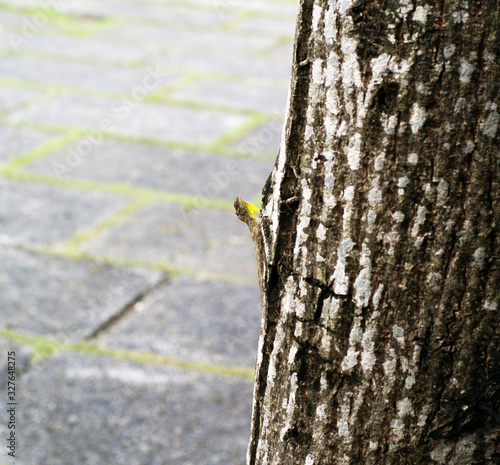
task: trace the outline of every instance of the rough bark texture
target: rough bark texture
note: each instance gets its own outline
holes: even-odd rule
[[[500,464],[500,397],[499,274],[498,263],[500,210],[499,206],[500,8],[498,0],[473,1],[401,0],[380,1],[342,0],[301,0],[287,117],[278,160],[263,193],[261,229],[264,240],[264,272],[263,319],[257,367],[252,433],[247,464]]]

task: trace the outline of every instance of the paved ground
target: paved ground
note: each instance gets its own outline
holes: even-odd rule
[[[0,465],[84,465],[243,464],[249,433],[253,370],[260,318],[255,259],[249,233],[231,211],[236,194],[257,202],[277,152],[288,86],[296,1],[232,0],[3,0],[0,4],[0,371],[2,399]],[[7,352],[16,352],[16,459],[9,458],[6,378]]]

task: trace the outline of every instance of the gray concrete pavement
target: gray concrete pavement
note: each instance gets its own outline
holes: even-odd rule
[[[233,0],[6,0],[0,3],[0,368],[2,411],[0,415],[0,465],[214,465],[244,464],[250,424],[254,364],[260,320],[255,258],[249,233],[231,210],[236,194],[256,203],[277,154],[287,94],[297,2],[293,1]],[[16,353],[15,392],[7,393],[9,353]],[[9,435],[15,432],[15,458],[8,456]]]

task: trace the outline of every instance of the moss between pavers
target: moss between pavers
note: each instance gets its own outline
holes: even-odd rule
[[[47,94],[51,94],[56,95],[64,90],[64,89],[58,86],[52,85],[48,85],[35,82],[12,78],[0,77],[0,86],[6,86],[27,89],[44,91]]]
[[[86,189],[92,189],[135,197],[142,201],[162,200],[181,204],[187,207],[201,206],[206,207],[211,207],[230,211],[233,209],[233,202],[225,199],[216,199],[156,190],[137,187],[124,183],[110,183],[86,180],[82,179],[71,179],[71,180],[25,172],[15,169],[9,169],[4,166],[0,166],[0,174],[8,178],[16,180],[31,181],[39,182],[56,185]]]
[[[52,84],[48,85],[40,82],[11,78],[0,78],[0,86],[6,86],[44,91],[46,98],[56,96],[71,91],[73,94],[94,97],[115,99],[128,94],[125,92],[115,92],[107,90],[91,89],[91,88],[68,85],[58,85]],[[17,54],[14,56],[23,56],[37,58],[41,57],[37,54],[28,53],[26,54]],[[63,58],[65,57],[60,57],[60,61],[64,63],[68,61]]]
[[[211,144],[207,146],[162,140],[145,137],[126,136],[119,134],[115,134],[103,133],[103,137],[106,139],[140,143],[156,146],[189,151],[196,151],[218,156],[229,157],[235,157],[244,159],[249,158],[268,162],[270,158],[268,154],[250,154],[246,151],[244,151],[227,146],[238,139],[247,135],[260,124],[270,119],[269,115],[259,114],[255,114],[240,126],[220,137]],[[43,130],[43,126],[37,125],[26,124],[26,127]]]
[[[211,73],[188,73],[186,75],[158,89],[144,97],[140,102],[145,102],[174,105],[182,107],[197,109],[206,109],[228,113],[241,113],[251,115],[264,115],[265,113],[242,107],[241,108],[209,103],[199,103],[195,101],[175,99],[168,96],[168,93],[189,85],[198,80],[204,79],[238,83],[243,84],[253,79],[242,79],[232,75],[215,75]],[[42,83],[19,79],[0,77],[0,86],[6,86],[44,91],[45,98],[56,96],[69,91],[78,95],[92,96],[101,98],[104,97],[115,99],[127,95],[127,92],[116,92],[69,85],[47,85]],[[259,78],[259,86],[282,89],[283,85],[274,81],[262,81]],[[38,58],[41,56],[37,53],[22,53],[15,56],[24,56]],[[61,62],[67,62],[64,57],[59,57]],[[82,61],[83,64],[90,64]],[[91,63],[95,64],[93,60]]]
[[[209,109],[226,113],[246,114],[250,117],[237,128],[221,136],[214,142],[208,145],[191,144],[175,141],[169,141],[142,137],[128,136],[111,133],[102,133],[102,137],[120,140],[144,143],[178,149],[201,151],[226,156],[234,156],[248,158],[248,154],[237,149],[228,147],[229,144],[246,135],[258,125],[269,119],[269,114],[246,109],[231,108],[212,104],[200,104],[190,101],[175,100],[161,95],[156,92],[144,99],[144,102],[175,105],[186,108],[201,109]],[[44,90],[45,94],[33,98],[22,105],[27,105],[48,99],[69,90],[80,95],[115,98],[123,94],[72,87],[74,88],[55,86],[45,87],[41,84],[18,80],[0,78],[0,85],[39,90]],[[82,137],[88,134],[92,134],[92,130],[83,127],[79,128],[70,128],[63,126],[34,122],[11,123],[5,122],[11,126],[24,127],[50,132],[78,134]],[[264,160],[269,160],[269,156],[265,154],[252,154],[252,158]]]
[[[4,117],[3,116],[33,104],[37,104],[47,100],[53,96],[58,94],[50,87],[43,89],[41,93],[30,98],[27,98],[16,104],[11,107],[0,110],[0,116]],[[17,86],[4,83],[0,82],[0,86],[5,85],[12,87],[24,88],[21,86]],[[30,89],[29,87],[25,87],[26,89]],[[35,90],[41,90],[40,88]],[[4,121],[1,122],[4,123]]]
[[[123,20],[116,18],[103,18],[101,17],[97,18],[93,17],[93,18],[78,16],[74,16],[63,14],[59,14],[52,19],[53,23],[62,28],[65,33],[77,36],[90,36],[104,29],[120,24]]]
[[[188,150],[203,152],[214,155],[225,156],[230,156],[242,158],[252,158],[256,160],[268,161],[270,158],[268,154],[252,154],[227,146],[239,138],[247,135],[260,124],[270,119],[269,115],[254,112],[249,119],[233,130],[225,134],[209,145],[189,144],[176,141],[170,141],[145,137],[128,136],[120,134],[110,133],[101,133],[102,137],[107,139],[141,143],[174,149]],[[30,122],[13,123],[8,121],[3,123],[15,127],[24,127],[41,131],[68,134],[77,134],[82,137],[93,134],[92,130],[85,128],[71,128],[50,124]],[[22,156],[30,156],[30,154],[25,154]]]
[[[201,3],[197,1],[183,0],[171,0],[161,5],[168,7],[179,7],[193,9],[198,9],[204,11],[216,11],[215,6],[216,8],[217,3],[213,2],[209,4],[207,3]],[[220,4],[227,4],[233,8],[245,8],[245,1],[241,0],[238,5],[234,6],[235,0],[220,0]],[[274,3],[279,3],[296,5],[298,0],[274,0],[273,4]],[[141,0],[136,3],[154,5],[158,5],[158,0]]]
[[[264,48],[257,53],[257,57],[265,57],[271,54],[276,50],[285,45],[293,42],[294,38],[289,36],[281,36],[276,39],[275,43],[269,46]],[[291,55],[283,59],[290,63],[290,70],[292,65],[292,55]]]
[[[88,131],[65,129],[52,127],[48,128],[44,125],[23,124],[18,126],[30,127],[35,129],[44,130],[61,131],[63,134],[46,141],[31,151],[20,155],[0,166],[0,174],[11,179],[40,182],[57,185],[87,189],[93,189],[125,195],[137,198],[140,202],[148,202],[154,200],[163,200],[182,204],[188,208],[196,206],[211,207],[232,211],[232,201],[224,199],[214,199],[178,193],[161,191],[133,186],[125,183],[110,183],[78,179],[65,179],[61,177],[30,173],[22,170],[24,166],[50,155],[55,151],[59,150],[83,137]],[[209,147],[198,147],[194,149],[223,156],[239,156],[244,159],[250,157],[248,153],[241,152],[225,147],[230,143],[237,139],[246,135],[258,125],[265,121],[266,117],[258,114],[246,124],[221,138]],[[141,138],[135,138],[106,135],[105,138],[145,143],[169,147],[193,150],[192,146],[188,148],[180,144],[173,144]],[[269,160],[270,156],[251,156],[255,159]]]
[[[37,124],[20,124],[16,126],[30,127],[36,129],[48,131],[59,131],[63,134],[53,138],[36,147],[31,151],[20,155],[0,166],[0,174],[8,178],[17,180],[41,182],[56,185],[86,189],[94,189],[134,197],[141,205],[154,200],[162,200],[181,204],[188,208],[201,206],[217,208],[232,211],[232,201],[224,199],[215,199],[138,187],[123,183],[110,183],[78,179],[66,179],[61,177],[36,174],[22,171],[23,167],[69,145],[89,133],[88,131],[62,128]],[[224,136],[208,147],[187,147],[182,144],[177,144],[142,138],[132,138],[123,136],[105,135],[104,138],[145,143],[167,147],[202,151],[222,156],[239,156],[243,158],[270,160],[268,155],[257,156],[226,147],[231,143],[249,133],[256,127],[268,119],[265,115],[257,114],[247,122],[232,132]],[[124,218],[121,213],[118,218]]]
[[[137,362],[147,364],[154,364],[172,366],[187,370],[196,371],[231,377],[249,379],[253,379],[254,375],[254,369],[245,367],[230,366],[176,359],[176,358],[146,352],[130,351],[99,347],[96,343],[89,341],[74,343],[65,342],[39,335],[28,335],[8,330],[0,330],[0,336],[13,341],[28,345],[31,349],[33,353],[33,362],[35,363],[52,356],[56,351],[85,353],[91,355],[109,356],[117,359]]]
[[[29,24],[33,23],[36,30],[42,30],[46,25],[37,25],[43,20],[56,25],[69,34],[79,36],[86,36],[94,34],[101,30],[120,23],[121,19],[112,18],[94,17],[84,16],[77,14],[68,14],[58,11],[54,8],[40,6],[16,5],[8,3],[0,2],[0,9],[19,13],[27,15],[26,19]],[[34,21],[30,21],[30,16],[37,19]]]
[[[142,199],[130,203],[116,213],[107,218],[102,222],[90,229],[77,231],[71,240],[66,241],[62,244],[54,246],[54,250],[59,251],[63,254],[74,255],[78,253],[78,247],[84,242],[93,239],[106,229],[120,224],[142,208],[151,203],[151,199]]]
[[[268,115],[260,113],[254,113],[251,119],[244,123],[234,130],[225,134],[212,143],[209,150],[218,153],[222,153],[226,151],[228,145],[234,142],[238,139],[243,137],[247,135],[260,124],[261,124],[268,119]],[[266,160],[270,157],[265,157]]]
[[[242,22],[248,19],[255,18],[264,18],[280,20],[287,19],[294,21],[296,20],[296,15],[290,15],[267,11],[260,11],[256,9],[245,9],[249,7],[242,1],[240,5],[232,6],[229,4],[226,11],[229,16],[232,12],[236,13],[235,17],[222,24],[220,29],[226,31],[233,31]],[[251,32],[245,32],[250,35],[257,35],[262,33],[259,31],[255,31]],[[297,0],[290,0],[290,2],[285,2],[297,5]],[[219,3],[223,4],[224,0]],[[221,14],[225,14],[223,10]]]
[[[284,90],[288,90],[288,82],[273,80],[275,79],[270,79],[255,77],[248,77],[240,75],[228,74],[223,74],[199,71],[193,71],[188,75],[198,79],[215,80],[218,82],[223,81],[223,82],[252,85],[253,84],[258,84],[259,86]],[[254,52],[259,55],[262,52]]]
[[[121,134],[102,133],[104,138],[110,140],[115,140],[129,142],[141,143],[150,145],[154,146],[191,151],[209,152],[209,148],[206,146],[195,144],[190,144],[177,141],[172,141],[149,138],[149,137],[128,136]],[[218,155],[216,152],[214,155]]]
[[[167,104],[202,110],[205,109],[209,109],[215,111],[227,113],[233,113],[250,115],[254,115],[255,111],[247,108],[239,107],[241,108],[234,107],[230,107],[223,105],[219,105],[205,102],[201,103],[192,100],[188,100],[176,99],[171,97],[167,95],[159,94],[154,95],[146,97],[143,101]]]
[[[232,273],[224,273],[198,269],[193,269],[173,267],[165,261],[147,262],[124,258],[124,259],[99,255],[94,255],[86,252],[82,252],[71,247],[64,248],[58,247],[53,248],[49,247],[31,247],[23,249],[36,253],[59,257],[77,261],[80,260],[89,260],[105,264],[136,268],[143,268],[153,270],[161,271],[171,276],[188,276],[232,282],[242,284],[258,284],[257,277],[253,278],[241,275],[236,275]]]
[[[159,139],[154,139],[147,137],[130,136],[114,133],[106,133],[97,131],[99,135],[106,139],[113,139],[132,142],[142,143],[175,149],[201,151],[209,151],[208,147],[196,144],[189,144],[177,141],[170,141]],[[69,128],[65,126],[35,122],[29,122],[25,121],[21,122],[13,122],[5,121],[2,123],[15,127],[23,127],[37,130],[45,132],[64,133],[72,133],[79,134],[81,138],[87,136],[94,134],[96,131],[86,128]]]
[[[161,97],[166,93],[179,89],[191,84],[200,78],[199,73],[193,73],[189,72],[184,74],[182,78],[174,81],[158,88],[154,91],[145,97],[148,101],[160,101]]]
[[[225,199],[213,199],[188,195],[164,192],[150,189],[136,187],[121,183],[109,183],[75,179],[71,180],[29,173],[20,170],[23,166],[71,143],[78,139],[82,135],[78,132],[69,132],[68,134],[54,138],[42,144],[31,152],[17,157],[0,167],[0,175],[16,180],[40,182],[74,188],[97,190],[125,195],[134,199],[116,214],[112,215],[91,229],[77,231],[73,237],[66,241],[49,247],[36,247],[29,249],[34,252],[47,254],[74,260],[94,260],[116,265],[147,268],[162,271],[171,275],[184,275],[206,277],[221,280],[233,281],[248,284],[256,284],[256,279],[227,273],[223,273],[174,267],[163,261],[153,262],[143,262],[126,259],[119,259],[82,253],[78,249],[82,243],[94,238],[108,228],[122,223],[139,210],[155,200],[164,201],[182,204],[185,208],[204,207],[221,209],[231,212],[233,208],[233,202]],[[255,198],[254,203],[259,204],[261,199]]]
[[[185,76],[156,90],[145,97],[144,101],[149,102],[171,104],[198,109],[211,109],[222,112],[231,113],[242,113],[256,116],[257,117],[263,117],[267,114],[266,112],[258,111],[244,107],[229,107],[222,104],[220,105],[206,102],[202,103],[192,100],[185,100],[173,98],[169,94],[175,91],[186,87],[199,81],[207,80],[210,81],[234,83],[245,85],[246,84],[250,85],[255,82],[258,81],[260,87],[283,89],[283,85],[274,81],[269,81],[253,78],[246,78],[233,75],[216,75],[206,72],[187,72]],[[282,41],[277,45],[273,44],[271,48],[282,45]]]
[[[91,17],[77,13],[64,13],[53,8],[45,8],[42,6],[15,5],[8,3],[0,2],[0,9],[21,13],[22,14],[47,18],[47,23],[51,23],[59,27],[68,34],[79,36],[90,36],[102,30],[127,21],[125,18],[95,17]],[[164,7],[177,7],[193,9],[209,12],[212,11],[216,15],[218,11],[224,14],[226,9],[229,16],[235,14],[233,18],[229,17],[226,22],[221,16],[220,24],[214,26],[215,29],[224,30],[230,30],[234,28],[234,24],[251,17],[262,17],[282,20],[284,16],[275,12],[263,11],[256,9],[249,8],[243,1],[238,5],[232,5],[222,0],[218,3],[216,2],[209,6],[195,2],[171,2]],[[296,0],[282,0],[284,4],[296,4]],[[154,19],[148,20],[140,19],[144,23],[156,23]],[[203,29],[202,25],[192,25],[192,29]],[[286,14],[284,18],[295,19],[295,15],[290,15]],[[146,2],[152,5],[157,5],[156,2]]]
[[[77,141],[81,137],[80,133],[75,133],[70,131],[66,134],[61,136],[52,138],[36,147],[31,151],[17,156],[1,166],[1,170],[4,172],[10,172],[19,170],[22,167],[37,160],[49,155],[53,152],[59,150],[72,143]]]
[[[224,11],[224,1],[218,1],[221,7],[219,11],[222,15],[225,14],[229,15],[236,12],[234,18],[230,19],[226,22],[220,26],[220,30],[227,31],[231,31],[235,29],[240,22],[246,19],[250,18],[254,16],[254,12],[250,10],[246,10],[238,11],[240,5],[232,6],[229,4],[227,7],[226,11]],[[217,5],[217,3],[214,4]]]
[[[116,59],[97,57],[87,57],[47,51],[34,51],[24,50],[14,51],[6,49],[4,50],[0,50],[0,56],[10,56],[47,59],[68,63],[107,66],[112,66],[128,70],[136,70],[137,68],[144,67],[145,63],[140,59],[133,59],[129,60],[121,59]],[[167,52],[176,48],[168,45],[162,47],[159,53]]]

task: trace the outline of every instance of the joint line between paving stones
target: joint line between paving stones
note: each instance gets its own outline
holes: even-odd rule
[[[270,118],[266,115],[260,113],[254,114],[251,118],[232,131],[225,134],[221,136],[215,141],[210,145],[210,151],[215,152],[221,152],[229,144],[249,134],[253,130],[260,124],[264,123],[264,122]]]
[[[0,118],[4,119],[12,113],[22,111],[32,105],[42,103],[52,98],[56,94],[52,88],[48,88],[45,93],[40,94],[27,99],[8,108],[0,110]],[[2,85],[1,79],[0,81],[0,85]],[[4,121],[1,122],[4,123]]]
[[[64,250],[51,248],[42,246],[28,246],[24,244],[9,243],[5,244],[0,241],[0,246],[7,246],[15,249],[27,252],[74,260],[85,261],[85,260],[100,263],[125,267],[142,268],[160,271],[172,276],[187,276],[198,277],[204,279],[210,279],[251,285],[258,284],[257,277],[251,277],[229,273],[224,273],[198,269],[191,269],[174,267],[169,265],[164,262],[146,262],[130,259],[121,259],[114,257],[95,255],[71,249]]]
[[[26,165],[52,154],[54,151],[62,149],[68,145],[77,141],[81,136],[78,132],[70,131],[65,134],[58,136],[51,137],[50,139],[35,146],[32,150],[19,155],[1,165],[1,170],[6,172],[15,171]]]
[[[77,95],[95,97],[101,98],[105,97],[110,98],[117,98],[127,94],[125,92],[121,92],[98,89],[93,89],[84,87],[68,85],[52,84],[48,84],[37,81],[16,78],[2,77],[0,79],[0,85],[14,87],[22,89],[28,89],[37,90],[49,94],[45,97],[54,97],[69,91]],[[40,57],[40,54],[19,53],[14,56]],[[62,57],[61,56],[60,62],[65,62],[69,61]],[[13,110],[9,109],[8,112],[14,112],[19,110],[17,108]],[[28,104],[32,104],[32,101],[28,101]]]
[[[143,300],[150,294],[170,281],[170,276],[163,276],[158,282],[148,287],[136,295],[117,312],[99,326],[87,336],[84,339],[90,341],[96,339],[103,333],[109,330],[121,320],[123,319],[133,311],[136,304]]]
[[[186,99],[180,99],[167,95],[172,92],[190,85],[201,79],[206,79],[220,81],[220,79],[215,79],[211,76],[205,77],[193,77],[190,72],[187,76],[181,75],[177,76],[174,72],[172,76],[179,79],[152,92],[144,97],[143,102],[148,103],[193,109],[198,110],[202,109],[215,111],[220,113],[231,114],[241,114],[247,116],[259,116],[267,113],[242,106],[240,107],[233,107],[225,105]],[[93,89],[81,86],[49,84],[45,84],[35,81],[19,79],[5,78],[0,78],[0,85],[8,86],[25,89],[30,89],[44,91],[45,95],[39,95],[25,101],[21,104],[15,107],[3,111],[3,113],[14,113],[28,107],[29,106],[71,91],[73,95],[85,96],[99,98],[118,99],[129,94],[128,92]],[[41,54],[15,54],[31,57],[39,57]],[[233,80],[226,77],[225,81],[232,82],[242,82],[239,80]],[[61,55],[60,62],[67,62],[66,58]],[[278,86],[264,86],[273,88]],[[127,68],[120,67],[122,70]]]
[[[65,255],[74,255],[79,253],[78,248],[81,244],[94,238],[107,229],[121,224],[134,214],[154,201],[153,199],[138,199],[140,200],[130,202],[117,212],[108,217],[94,227],[87,230],[80,230],[75,232],[73,237],[64,242],[54,244],[47,247]]]
[[[38,334],[23,334],[10,330],[0,329],[0,336],[30,346],[34,354],[33,362],[35,363],[47,358],[51,357],[56,350],[68,352],[75,352],[84,353],[89,355],[106,356],[112,357],[119,360],[125,360],[145,364],[156,364],[175,367],[187,370],[207,373],[235,378],[254,379],[254,369],[249,367],[222,365],[212,363],[184,360],[149,352],[142,352],[99,347],[93,342],[87,340],[75,343],[61,341],[45,336]]]
[[[0,166],[0,174],[8,178],[19,180],[30,181],[76,188],[93,190],[97,190],[114,193],[127,196],[135,197],[143,201],[160,200],[180,204],[189,208],[196,206],[211,208],[216,208],[229,211],[232,211],[232,202],[228,200],[220,198],[209,198],[177,193],[137,187],[124,183],[108,183],[75,178],[70,180],[43,175],[35,174],[15,169],[6,169]]]
[[[79,24],[83,15],[79,13],[66,13],[52,9],[50,16],[48,15],[49,22],[61,26],[65,33],[77,36],[87,36],[92,35],[101,30],[121,23],[124,19],[111,17],[97,17],[92,25],[83,25]],[[35,15],[39,13],[45,13],[47,10],[40,6],[22,5],[14,5],[10,3],[0,2],[0,9],[2,10],[14,12],[22,14],[28,14]]]
[[[188,100],[180,99],[166,95],[160,92],[145,97],[144,102],[147,102],[161,104],[172,106],[178,106],[198,110],[210,110],[222,113],[227,113],[247,115],[252,116],[256,114],[255,110],[249,108],[239,107],[232,107],[205,102],[199,102],[192,100]]]
[[[222,136],[217,140],[208,146],[194,145],[190,145],[177,142],[155,139],[144,137],[137,137],[118,134],[102,133],[105,139],[147,144],[155,146],[184,150],[185,152],[194,151],[227,158],[232,157],[240,159],[253,159],[259,161],[265,161],[274,160],[275,156],[270,157],[269,154],[262,153],[253,154],[249,155],[247,152],[229,147],[223,146],[236,140],[240,137],[246,136],[262,122],[268,121],[270,119],[268,115],[257,115],[256,120],[251,119],[244,123],[234,130]]]
[[[293,37],[283,35],[278,37],[275,42],[257,52],[257,56],[265,57],[271,54],[278,49],[288,43],[293,42]],[[292,52],[290,49],[290,56],[284,58],[287,63],[290,63],[292,59]]]
[[[168,84],[161,88],[145,96],[142,102],[178,107],[194,109],[205,109],[228,114],[240,114],[249,116],[266,114],[247,107],[232,107],[225,105],[220,105],[207,102],[200,103],[194,100],[184,99],[179,99],[165,95],[173,91],[189,85],[198,80],[204,78],[200,77],[193,79],[190,72],[185,78],[182,72],[179,77],[179,81]],[[75,95],[115,99],[128,95],[128,92],[117,92],[99,89],[92,89],[80,86],[45,84],[35,81],[7,78],[0,78],[0,84],[14,87],[34,89],[42,91],[46,91],[46,94],[29,99],[17,107],[6,110],[5,113],[12,113],[39,102],[70,91]],[[240,79],[233,80],[226,77],[225,81],[242,83]],[[30,57],[40,55],[28,54],[16,54]],[[61,55],[60,62],[67,62],[66,58]],[[212,76],[208,76],[207,79],[219,81]],[[271,85],[266,86],[267,87],[276,87]],[[179,73],[175,71],[174,76]],[[118,68],[127,69],[123,67]]]
[[[264,122],[270,119],[268,115],[258,114],[253,114],[251,118],[234,130],[222,136],[210,145],[205,145],[187,144],[182,142],[131,136],[111,133],[102,133],[103,139],[131,142],[182,150],[187,152],[192,151],[200,152],[222,157],[232,157],[242,159],[250,158],[263,161],[269,161],[271,157],[267,154],[255,154],[249,155],[244,151],[225,146],[237,139],[246,135],[256,128],[259,123]],[[3,124],[13,127],[27,128],[32,129],[49,132],[67,134],[74,134],[83,137],[92,134],[92,130],[84,128],[70,128],[61,126],[30,122],[16,122],[4,121]],[[49,181],[41,180],[41,182],[51,182]]]

